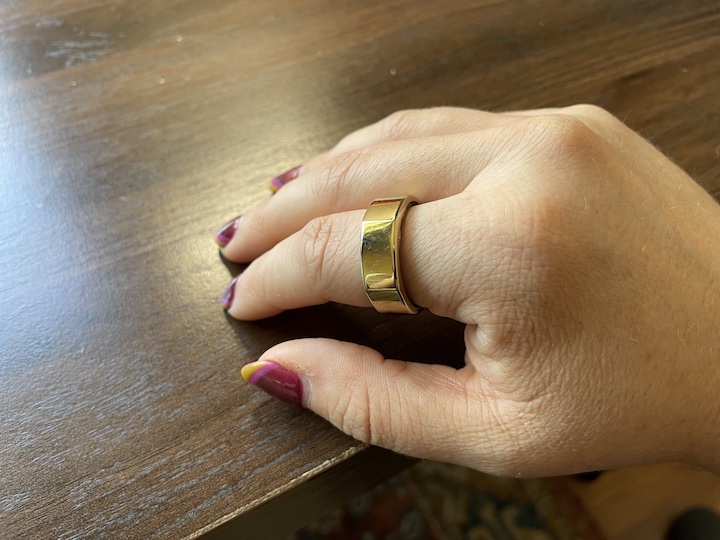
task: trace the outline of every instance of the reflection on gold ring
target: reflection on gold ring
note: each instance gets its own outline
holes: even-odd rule
[[[380,313],[418,314],[419,308],[408,297],[403,284],[400,265],[399,246],[401,235],[403,218],[408,208],[419,203],[414,197],[407,197],[377,199],[371,203],[362,221],[361,264],[364,289],[373,307]]]

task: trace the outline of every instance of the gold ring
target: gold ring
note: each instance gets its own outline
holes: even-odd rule
[[[419,203],[414,197],[407,197],[377,199],[371,203],[364,216],[362,223],[361,262],[364,289],[373,307],[380,313],[418,314],[420,308],[411,302],[403,286],[400,264],[400,249],[401,230],[403,218],[409,207]]]

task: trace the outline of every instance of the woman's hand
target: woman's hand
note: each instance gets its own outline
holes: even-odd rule
[[[227,259],[251,263],[225,296],[231,316],[246,320],[268,317],[286,310],[330,301],[369,307],[360,277],[360,228],[364,211],[376,197],[414,195],[423,203],[408,210],[403,226],[402,251],[404,282],[411,300],[436,314],[465,322],[466,366],[462,369],[389,360],[367,347],[324,339],[304,339],[276,345],[242,371],[247,378],[280,398],[301,403],[356,438],[406,454],[457,463],[501,475],[554,475],[672,459],[687,460],[720,471],[720,362],[717,345],[720,318],[720,206],[687,175],[642,138],[600,108],[585,106],[498,114],[449,108],[400,112],[347,136],[333,150],[312,160],[273,197],[229,224],[220,237]]]

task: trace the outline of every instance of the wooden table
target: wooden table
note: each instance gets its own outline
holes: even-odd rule
[[[463,359],[462,327],[430,317],[386,318],[372,312],[332,305],[299,311],[257,323],[240,323],[226,317],[217,299],[237,266],[222,262],[211,236],[224,221],[269,196],[268,179],[326,148],[347,132],[401,108],[454,105],[497,110],[591,102],[606,107],[657,144],[715,195],[720,194],[720,9],[715,1],[668,0],[546,1],[453,1],[379,0],[368,2],[297,0],[182,2],[178,0],[0,0],[0,538],[193,538],[199,535],[266,538],[284,534],[405,465],[405,459],[356,443],[310,413],[280,404],[240,380],[239,368],[276,342],[299,336],[331,336],[369,344],[392,356],[426,361]]]

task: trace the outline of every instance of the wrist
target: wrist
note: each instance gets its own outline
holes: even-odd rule
[[[693,453],[692,462],[720,476],[720,344],[720,292],[717,292],[720,281],[720,247],[716,239],[720,237],[720,207],[716,206],[714,214],[717,219],[709,220],[714,226],[709,228],[713,234],[709,235],[703,251],[708,254],[708,279],[699,283],[700,297],[699,308],[696,319],[695,346],[688,348],[688,353],[694,355],[685,363],[683,356],[677,359],[689,368],[687,378],[689,384],[688,395],[691,403],[697,404],[694,422],[689,422],[695,432]],[[692,396],[700,398],[696,403]]]
[[[707,396],[705,406],[699,415],[696,424],[697,434],[693,462],[720,477],[720,390],[720,361],[714,357],[708,365],[709,376],[705,382],[704,387],[710,389],[704,394]]]
[[[672,420],[667,426],[676,426],[669,432],[668,448],[676,449],[676,455],[670,457],[700,466],[720,476],[720,289],[720,206],[713,202],[703,204],[709,208],[701,223],[695,223],[694,230],[686,229],[684,236],[686,251],[682,258],[684,268],[689,270],[675,291],[678,309],[670,326],[666,327],[669,336],[673,333],[674,347],[668,349],[674,352],[669,359],[674,365],[664,391]]]

